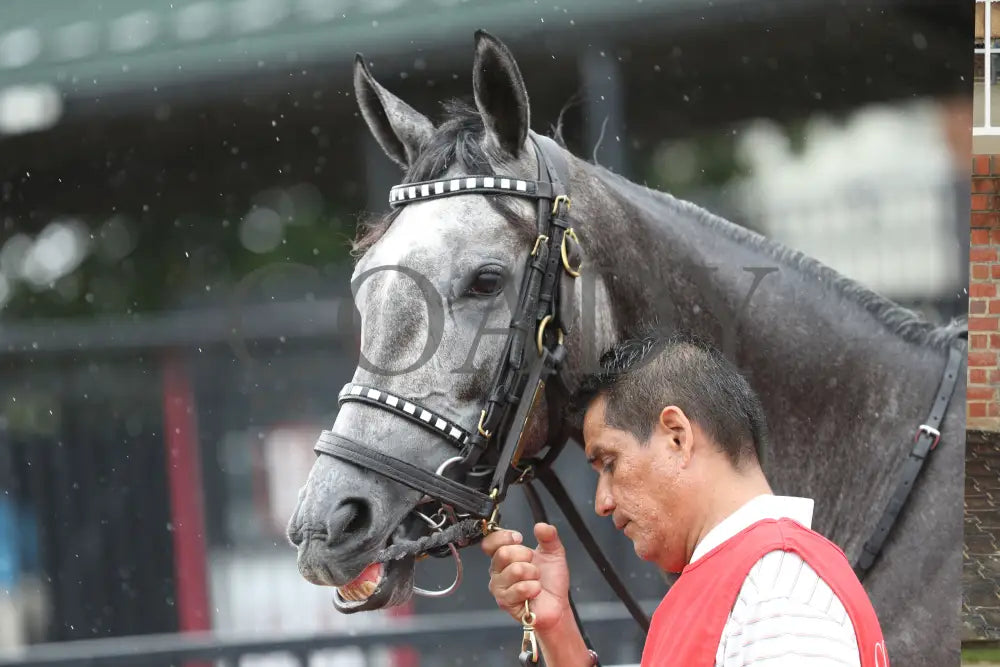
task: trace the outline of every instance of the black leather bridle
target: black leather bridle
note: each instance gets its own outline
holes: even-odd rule
[[[354,464],[422,492],[439,503],[454,523],[449,532],[439,531],[440,540],[425,542],[427,554],[446,555],[454,545],[467,546],[499,527],[499,508],[512,484],[522,484],[536,521],[548,520],[531,480],[538,479],[546,486],[603,575],[644,631],[648,631],[649,621],[593,538],[551,466],[568,439],[560,413],[568,395],[558,376],[567,353],[562,341],[572,322],[572,282],[582,271],[578,240],[568,216],[570,205],[568,164],[555,141],[531,132],[529,137],[538,161],[538,179],[533,181],[514,177],[470,175],[393,186],[388,201],[393,208],[424,200],[469,194],[504,195],[535,200],[537,208],[537,235],[526,266],[504,350],[476,427],[470,431],[421,404],[374,387],[348,383],[339,395],[339,403],[358,402],[386,410],[432,432],[455,448],[455,455],[433,472],[331,431],[323,431],[314,450]],[[523,434],[529,418],[543,393],[549,406],[549,440],[543,454],[530,460],[523,459]]]

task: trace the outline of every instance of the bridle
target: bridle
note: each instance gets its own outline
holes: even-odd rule
[[[314,450],[367,469],[421,492],[440,505],[434,516],[420,515],[434,533],[408,545],[394,544],[381,552],[380,561],[412,555],[455,556],[460,572],[450,590],[438,592],[417,591],[434,596],[449,593],[460,582],[461,566],[456,547],[468,546],[499,527],[499,509],[511,484],[522,484],[536,522],[548,520],[532,480],[537,478],[546,486],[603,575],[645,632],[650,622],[594,540],[551,466],[569,438],[560,412],[568,394],[559,374],[568,353],[562,342],[572,323],[572,281],[582,275],[579,242],[568,215],[570,208],[568,165],[557,143],[532,131],[528,134],[538,161],[538,179],[534,181],[507,176],[461,176],[393,186],[388,201],[393,208],[431,199],[469,194],[504,195],[535,200],[537,209],[537,236],[527,262],[503,352],[475,429],[469,430],[424,405],[375,387],[348,383],[339,394],[339,403],[358,402],[390,412],[436,434],[455,449],[455,454],[432,472],[332,431],[323,431]],[[543,393],[549,406],[549,442],[532,460],[522,458],[525,427]],[[525,602],[521,662],[538,662],[531,613]]]

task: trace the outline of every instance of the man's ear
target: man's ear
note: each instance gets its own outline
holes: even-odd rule
[[[663,408],[660,413],[657,428],[660,429],[666,445],[671,452],[680,455],[685,466],[693,455],[694,439],[693,425],[682,410],[676,406],[671,405]]]

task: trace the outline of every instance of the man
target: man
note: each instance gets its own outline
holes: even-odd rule
[[[664,340],[648,335],[612,347],[602,358],[602,371],[585,380],[578,403],[585,411],[582,428],[587,458],[598,475],[594,511],[611,519],[633,543],[636,555],[671,573],[681,573],[654,613],[642,657],[642,666],[847,665],[885,667],[889,664],[879,623],[869,600],[841,550],[810,528],[813,500],[773,495],[758,461],[768,436],[762,406],[744,378],[716,349],[678,334]],[[519,620],[529,599],[541,651],[550,667],[595,665],[598,657],[588,651],[568,605],[569,573],[563,547],[553,526],[541,523],[534,525],[538,548],[530,549],[516,531],[496,531],[481,542],[491,561],[490,590],[500,607]]]

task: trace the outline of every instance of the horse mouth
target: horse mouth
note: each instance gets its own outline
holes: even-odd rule
[[[408,557],[400,560],[369,564],[353,581],[334,589],[333,605],[341,613],[352,613],[399,605],[407,601],[413,593],[413,580],[414,558]]]

